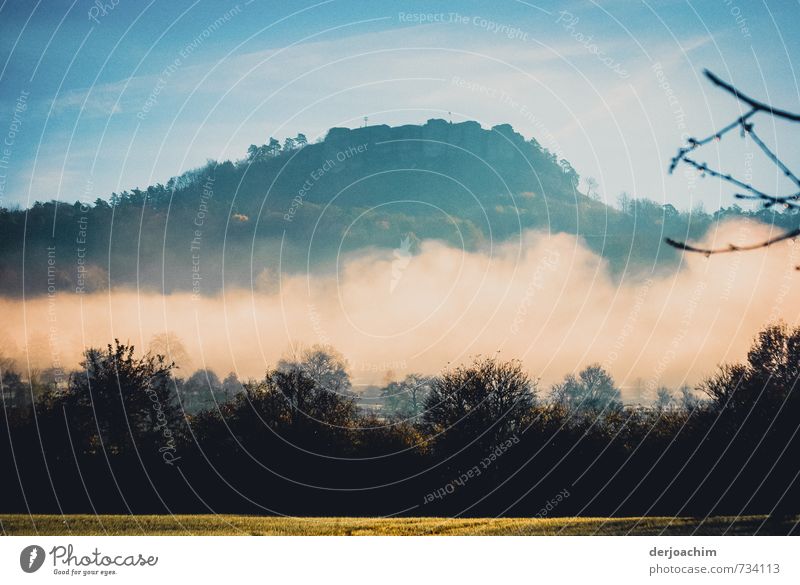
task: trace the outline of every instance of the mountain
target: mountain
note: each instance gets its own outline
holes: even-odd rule
[[[308,145],[304,137],[251,146],[245,160],[214,162],[158,185],[128,191],[89,203],[38,202],[28,210],[0,210],[0,294],[21,295],[37,295],[53,290],[83,292],[130,286],[167,292],[182,291],[213,295],[224,285],[274,289],[278,272],[333,271],[338,257],[365,249],[393,249],[433,238],[470,250],[487,249],[490,243],[516,238],[526,229],[577,234],[607,260],[615,271],[674,265],[679,254],[663,245],[663,236],[700,237],[712,222],[725,214],[748,215],[737,207],[712,215],[686,213],[644,199],[632,200],[620,211],[578,192],[579,177],[572,165],[544,149],[535,139],[527,140],[506,123],[486,130],[476,122],[450,123],[435,118],[422,125],[332,128],[321,142]]]

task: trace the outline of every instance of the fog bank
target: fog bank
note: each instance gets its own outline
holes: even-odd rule
[[[504,358],[520,358],[532,375],[548,384],[591,362],[600,362],[614,374],[627,401],[649,398],[659,385],[694,384],[721,362],[741,359],[761,325],[781,318],[793,325],[797,320],[800,253],[792,241],[754,252],[705,257],[688,253],[681,268],[671,274],[627,276],[613,280],[604,262],[573,236],[529,232],[521,241],[494,246],[490,253],[470,253],[425,241],[417,249],[373,252],[356,258],[343,258],[334,277],[285,276],[276,280],[275,294],[230,289],[220,296],[195,298],[190,294],[161,295],[127,290],[81,295],[66,291],[29,300],[1,299],[0,352],[34,368],[75,366],[84,347],[105,344],[116,337],[145,349],[154,335],[174,331],[185,347],[191,361],[181,364],[181,376],[204,366],[223,374],[234,370],[243,378],[260,375],[293,345],[332,344],[347,357],[356,383],[378,383],[413,372],[434,373],[446,365],[497,352]],[[769,233],[769,227],[747,223],[724,224],[706,241],[716,246],[753,241]]]

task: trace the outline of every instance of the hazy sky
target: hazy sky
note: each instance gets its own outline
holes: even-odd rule
[[[707,210],[731,203],[731,191],[708,179],[693,190],[683,175],[668,177],[665,170],[684,133],[701,135],[733,119],[740,105],[705,82],[701,70],[708,67],[752,95],[800,111],[800,93],[792,61],[799,53],[800,6],[795,2],[571,2],[357,2],[167,1],[15,1],[0,3],[0,137],[7,143],[0,180],[0,205],[27,205],[35,200],[107,197],[111,191],[162,182],[209,159],[241,158],[249,144],[303,132],[313,140],[333,126],[358,126],[367,115],[371,124],[421,123],[435,117],[478,120],[486,127],[505,121],[571,161],[581,175],[597,177],[602,195],[612,202],[621,190],[686,207],[703,200]],[[773,191],[786,191],[771,167],[750,159],[745,142],[735,139],[708,153],[706,160],[729,171],[754,174],[757,183]],[[797,133],[762,120],[762,134],[790,161],[800,162]]]

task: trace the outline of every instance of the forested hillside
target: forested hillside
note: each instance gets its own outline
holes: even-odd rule
[[[162,184],[110,195],[92,202],[39,202],[27,210],[0,209],[0,288],[2,295],[43,294],[49,290],[88,292],[126,286],[169,292],[181,290],[214,295],[224,284],[274,291],[278,272],[331,271],[338,256],[364,249],[396,249],[406,237],[410,243],[434,239],[471,250],[488,249],[491,243],[516,238],[526,229],[577,234],[608,261],[614,271],[649,271],[677,264],[678,252],[663,245],[663,237],[698,238],[714,221],[730,216],[745,216],[785,225],[795,222],[791,215],[767,210],[750,214],[735,206],[711,215],[697,211],[689,213],[639,197],[623,197],[615,208],[578,192],[580,178],[571,164],[505,125],[483,130],[477,122],[452,123],[432,119],[422,126],[371,126],[356,129],[334,128],[319,143],[309,144],[304,136],[250,146],[246,158],[238,161],[213,162]]]

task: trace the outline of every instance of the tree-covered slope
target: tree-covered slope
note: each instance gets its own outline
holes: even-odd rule
[[[504,124],[485,130],[476,122],[452,123],[434,119],[421,126],[373,126],[355,129],[333,128],[321,142],[306,145],[305,137],[251,146],[246,159],[209,164],[162,184],[117,194],[89,203],[43,202],[25,210],[0,210],[0,294],[43,294],[48,290],[89,291],[136,285],[146,289],[214,294],[224,285],[272,289],[278,272],[331,271],[338,256],[367,248],[397,249],[405,239],[413,252],[415,242],[434,239],[471,250],[486,249],[490,243],[516,238],[526,229],[577,234],[609,261],[613,269],[646,269],[675,262],[678,253],[663,246],[663,236],[699,237],[718,216],[679,213],[673,208],[639,198],[618,211],[578,192],[579,176],[572,166]],[[768,212],[767,221],[786,221],[785,216]],[[737,207],[723,213],[745,215]]]

